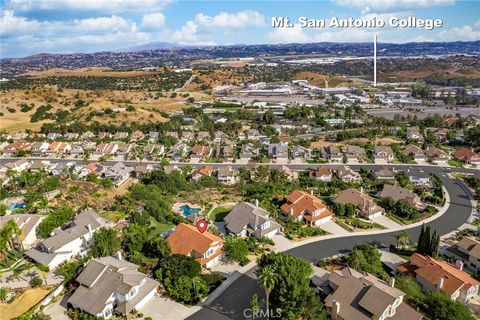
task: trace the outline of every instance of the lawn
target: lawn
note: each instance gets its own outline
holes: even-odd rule
[[[464,167],[463,163],[462,163],[455,159],[452,159],[448,160],[448,165],[455,167],[459,167],[460,168]]]
[[[219,222],[223,221],[223,220],[225,217],[232,209],[231,207],[217,207],[210,213],[209,218],[212,221]]]
[[[152,238],[156,237],[165,232],[169,230],[174,227],[174,224],[165,224],[158,222],[155,218],[151,217],[150,218],[150,224],[149,233],[149,237]]]

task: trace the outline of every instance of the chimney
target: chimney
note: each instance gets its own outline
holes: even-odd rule
[[[92,224],[87,224],[88,232],[91,239],[93,236],[91,225]]]
[[[439,277],[437,283],[437,289],[440,289],[438,290],[442,289],[444,283],[444,279],[443,277]]]
[[[289,215],[293,216],[293,209],[291,206],[289,210]]]
[[[464,263],[462,263],[464,262],[460,260],[456,260],[455,265],[456,268],[460,270],[463,270]]]
[[[120,262],[123,258],[122,257],[122,255],[121,251],[117,251],[115,256]]]
[[[255,206],[259,207],[257,206],[259,206],[259,202],[258,199],[255,199]]]
[[[338,316],[340,309],[340,304],[337,300],[333,300],[332,307],[332,319],[339,319],[339,314]]]
[[[311,196],[313,196],[313,190],[311,190],[310,193]]]
[[[395,278],[393,277],[391,277],[389,281],[389,283],[390,287],[394,287],[395,283]]]
[[[361,186],[360,189],[360,193],[362,193],[363,195],[364,191],[363,186]]]

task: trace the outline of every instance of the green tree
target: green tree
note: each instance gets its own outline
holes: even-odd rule
[[[38,286],[42,285],[43,282],[41,278],[37,276],[34,276],[29,282],[29,284],[33,287],[38,287]]]
[[[94,257],[110,256],[115,254],[115,252],[119,250],[121,245],[121,241],[119,237],[117,229],[102,227],[96,231],[93,237],[93,242],[92,253]]]
[[[43,238],[47,238],[54,229],[61,226],[68,221],[69,221],[75,216],[75,212],[73,208],[67,207],[60,207],[51,212],[39,225],[37,230],[37,234]]]
[[[247,257],[249,250],[248,245],[245,239],[235,237],[231,236],[227,236],[225,243],[226,256],[229,260],[238,262],[242,265],[246,265],[249,261]]]
[[[381,255],[377,247],[373,245],[367,244],[362,244],[354,247],[351,254],[347,258],[347,264],[354,269],[361,271],[369,272],[370,273],[385,280],[389,278],[388,274],[383,270],[383,266],[381,260]]]
[[[409,245],[411,241],[410,237],[407,230],[402,230],[400,233],[395,235],[395,236],[397,243],[397,248],[401,248],[402,249]]]
[[[255,293],[252,297],[250,301],[251,308],[252,310],[252,320],[258,319],[258,316],[261,309],[259,299],[257,294]]]
[[[262,274],[262,270],[268,266],[276,276],[276,283],[270,293],[269,298],[270,310],[274,310],[275,314],[279,313],[280,318],[290,320],[302,318],[307,319],[326,319],[326,315],[322,304],[311,287],[309,285],[312,272],[312,268],[307,261],[282,253],[270,253],[260,257],[258,261],[258,274]]]
[[[434,291],[427,294],[426,297],[425,302],[428,307],[426,309],[427,313],[431,319],[442,320],[448,320],[452,319],[459,320],[474,320],[475,318],[471,316],[467,308],[458,301],[452,301],[450,297],[441,292]]]

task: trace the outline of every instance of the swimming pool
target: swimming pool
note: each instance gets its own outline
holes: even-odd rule
[[[186,204],[184,204],[179,207],[179,208],[181,212],[182,212],[184,216],[188,217],[188,216],[196,214],[201,211],[201,208],[193,208]]]
[[[20,202],[22,203],[18,203],[11,205],[10,204],[10,209],[13,210],[20,208],[22,208],[26,206],[28,204],[25,202]]]

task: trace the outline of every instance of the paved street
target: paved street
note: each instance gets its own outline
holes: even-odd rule
[[[254,292],[263,297],[254,275],[253,270],[249,270],[222,293],[218,298],[188,319],[204,320],[215,319],[244,319],[243,310],[250,308],[250,300]],[[472,213],[471,194],[462,183],[448,178],[445,173],[450,171],[441,167],[423,166],[420,169],[426,172],[438,174],[450,196],[450,205],[444,214],[428,223],[435,230],[442,235],[457,229],[467,221]],[[323,258],[340,253],[348,253],[355,245],[363,243],[380,243],[384,245],[395,244],[394,235],[398,232],[385,232],[380,234],[366,235],[357,235],[321,240],[296,247],[286,251],[287,253],[314,263]],[[417,240],[421,226],[416,226],[407,230],[412,238]],[[458,169],[454,170],[478,174],[478,170]]]

